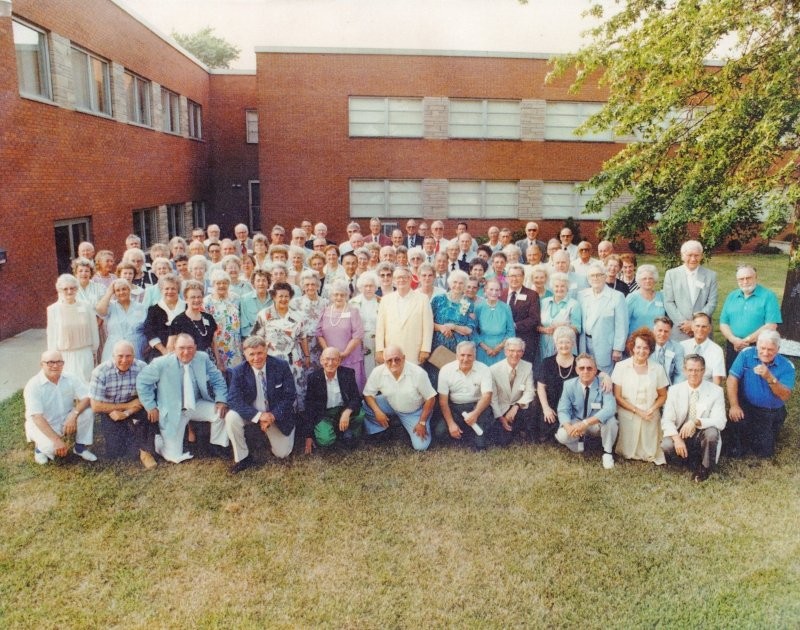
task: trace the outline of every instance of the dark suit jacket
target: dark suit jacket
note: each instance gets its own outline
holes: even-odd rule
[[[511,310],[517,336],[524,340],[526,344],[524,359],[536,365],[538,364],[538,327],[541,323],[539,295],[534,291],[523,287],[518,292],[517,300]],[[500,300],[507,303],[510,289],[504,289],[501,293]],[[519,300],[519,293],[526,296],[524,300]]]
[[[376,241],[375,237],[370,233],[364,237],[364,242],[367,243],[374,242],[378,243],[381,247],[391,245],[391,239],[383,233],[379,234]]]
[[[266,396],[270,412],[275,416],[277,426],[284,435],[289,435],[295,427],[294,405],[296,400],[296,393],[295,384],[288,363],[280,358],[268,356],[264,369],[267,381],[267,389]],[[256,377],[251,366],[246,362],[238,365],[229,371],[230,381],[228,392],[228,405],[246,421],[250,421],[259,411],[254,407],[257,395]]]
[[[313,426],[325,413],[327,406],[327,388],[324,370],[321,368],[312,372],[308,377],[307,386],[305,411],[308,423]],[[355,370],[341,366],[337,370],[337,377],[343,400],[343,404],[354,414],[358,413],[362,399],[355,377]]]
[[[414,235],[411,247],[422,247],[425,238],[418,234]],[[408,247],[409,239],[409,235],[406,233],[403,238],[403,245]]]
[[[311,250],[313,250],[313,245],[315,238],[314,238],[307,240],[305,243],[305,248]],[[338,243],[336,243],[328,239],[326,239],[327,246],[328,245],[337,245],[338,248]]]

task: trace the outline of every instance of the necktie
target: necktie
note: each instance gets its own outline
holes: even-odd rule
[[[349,297],[352,298],[354,294],[355,291],[353,281],[354,280],[350,279],[349,284]]]
[[[191,375],[189,364],[185,364],[183,367],[183,402],[184,400],[183,408],[188,410],[190,409],[194,409],[196,404],[194,385]]]
[[[438,253],[440,249],[440,241],[438,240],[436,240],[435,245],[435,252]]]
[[[510,389],[514,390],[513,389],[513,388],[517,373],[516,368],[512,368],[510,372],[509,378],[510,380]]]
[[[241,245],[241,252],[243,255],[247,253],[247,248],[245,242],[242,242]]]
[[[267,394],[267,381],[265,372],[261,369],[258,374],[260,383],[261,385],[264,404],[264,409],[266,412],[269,408]]]
[[[583,415],[582,419],[586,419],[588,415],[588,411],[590,392],[590,386],[584,386],[585,388],[584,402],[583,411]]]
[[[698,390],[695,389],[691,391],[689,400],[689,404],[687,418],[687,422],[694,423],[697,417],[697,410]]]
[[[696,344],[694,348],[694,354],[701,355],[702,357],[701,346]]]
[[[462,252],[462,259],[461,257],[462,262],[467,262],[467,255],[465,251],[463,254]]]
[[[509,301],[509,305],[512,309],[513,308],[516,302],[516,291],[512,291]]]
[[[662,347],[658,349],[657,356],[657,360],[658,362],[662,367],[665,366],[665,351],[663,345]]]
[[[455,271],[456,269],[456,263],[454,262],[452,263],[451,264],[451,271]]]

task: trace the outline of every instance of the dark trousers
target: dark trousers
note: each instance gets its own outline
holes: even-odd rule
[[[697,430],[692,437],[684,440],[687,448],[687,459],[685,460],[675,455],[674,440],[670,437],[664,437],[662,441],[662,449],[667,457],[676,461],[685,462],[694,470],[700,464],[711,472],[715,467],[720,438],[720,432],[715,426]]]
[[[557,418],[553,423],[548,423],[545,419],[541,404],[537,397],[531,404],[533,416],[531,423],[531,429],[529,433],[531,439],[539,443],[551,442],[555,442],[555,435],[560,426]]]
[[[470,444],[477,450],[485,449],[489,441],[490,434],[493,430],[495,420],[492,414],[491,407],[487,407],[479,417],[477,423],[483,431],[483,435],[479,436],[475,433],[473,428],[466,423],[463,418],[462,413],[474,410],[476,403],[459,404],[449,403],[449,407],[452,415],[455,422],[462,431],[462,436],[461,441],[465,441]],[[442,439],[449,437],[449,431],[443,417],[439,414],[441,420],[437,424],[434,430],[436,437]]]
[[[767,458],[774,456],[778,434],[784,423],[786,416],[786,408],[770,409],[752,406],[742,400],[741,405],[745,417],[737,423],[728,422],[725,432],[727,437],[729,433],[732,441],[731,447],[734,453],[745,455],[749,449],[756,457]]]
[[[492,426],[490,438],[500,446],[507,446],[524,431],[530,439],[532,434],[534,417],[532,405],[529,405],[527,409],[518,409],[514,421],[511,425],[511,431],[507,431],[497,418]]]
[[[154,439],[158,431],[158,423],[149,423],[146,410],[142,409],[123,420],[115,421],[110,418],[108,414],[100,413],[100,425],[105,441],[106,456],[110,458],[121,458],[126,456],[131,445],[140,450],[148,451],[151,455],[155,455],[154,444]]]

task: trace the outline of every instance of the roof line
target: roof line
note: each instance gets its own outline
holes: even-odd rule
[[[548,60],[561,55],[553,53],[531,53],[507,51],[477,51],[421,49],[385,48],[355,48],[333,47],[304,47],[282,46],[255,46],[255,53],[323,54],[362,55],[422,56],[474,57],[495,58],[515,58]]]

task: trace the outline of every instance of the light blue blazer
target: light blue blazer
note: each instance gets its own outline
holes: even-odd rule
[[[580,340],[580,352],[587,352],[587,328],[592,339],[593,353],[599,369],[610,373],[612,365],[612,351],[624,351],[627,339],[628,315],[625,297],[621,292],[605,286],[603,290],[601,304],[596,305],[593,297],[591,288],[582,290],[578,296],[582,314],[582,330]]]

